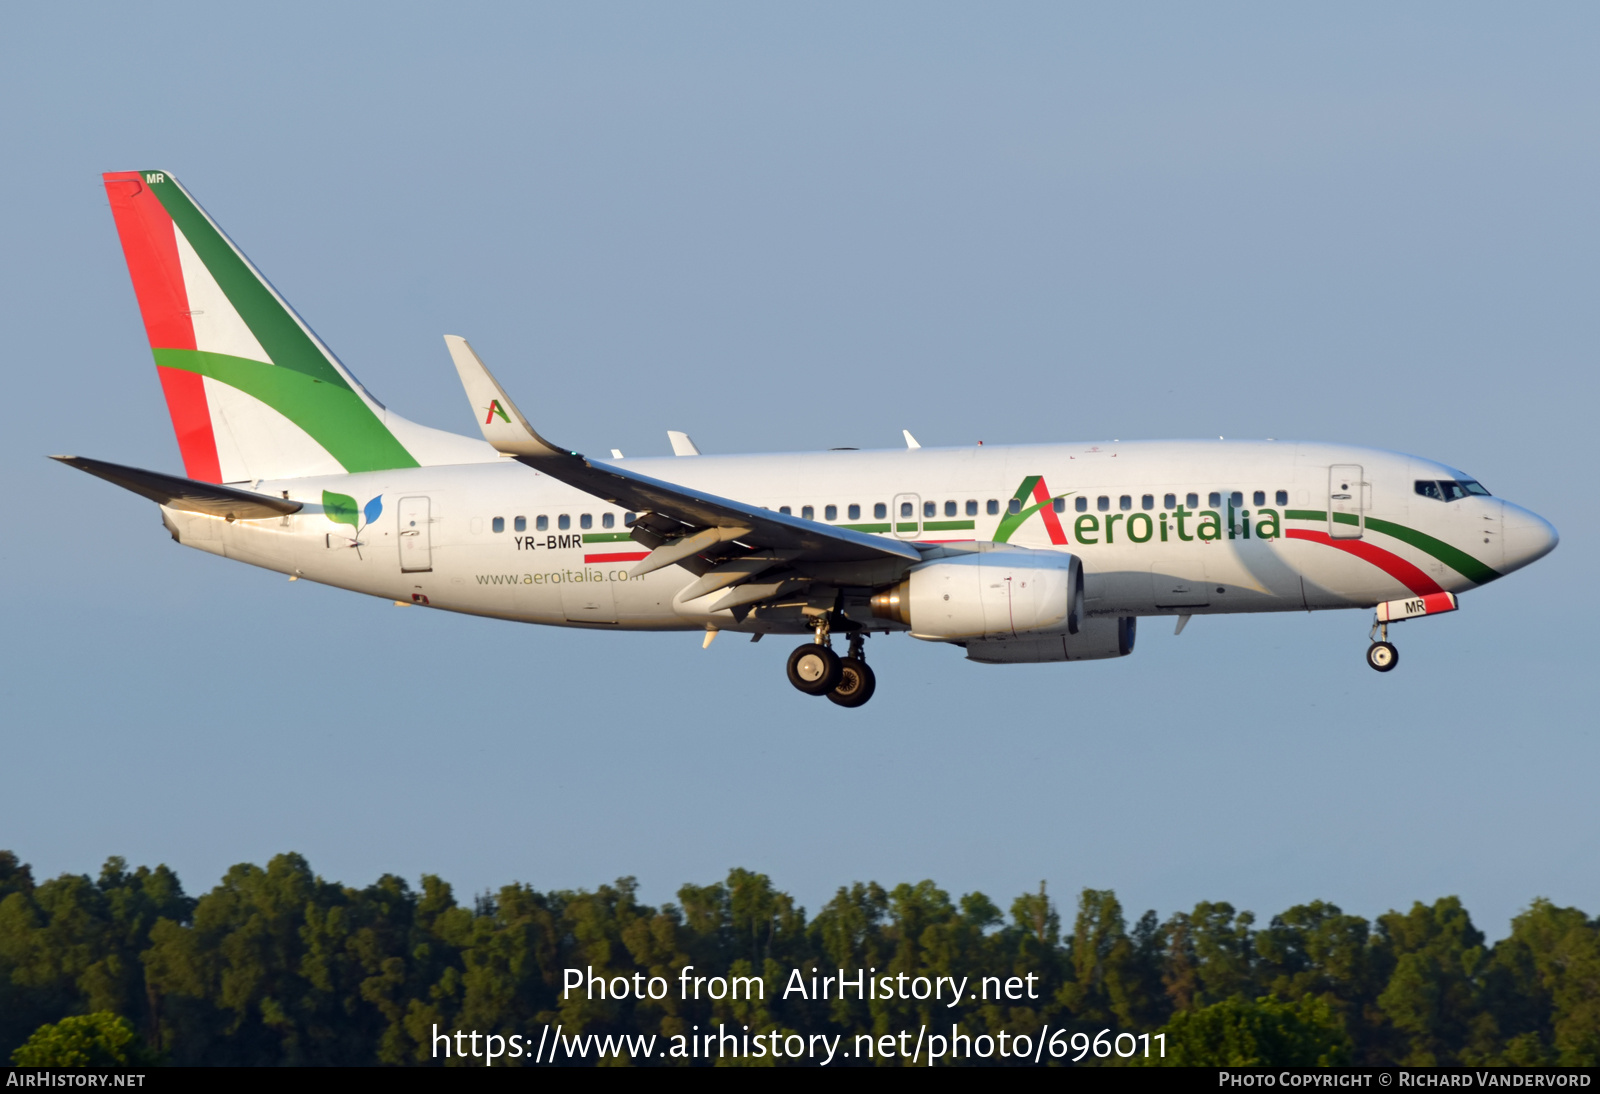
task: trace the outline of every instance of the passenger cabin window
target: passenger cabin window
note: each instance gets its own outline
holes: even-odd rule
[[[567,514],[560,514],[557,519],[558,528],[564,531],[570,529],[571,525],[571,517]]]
[[[838,509],[836,505],[831,504],[824,507],[824,519],[830,522],[836,521],[838,516]]]
[[[1164,508],[1170,510],[1176,508],[1176,494],[1168,493],[1163,497]]]
[[[986,513],[991,516],[998,515],[999,511],[999,503],[997,499],[989,499],[986,503]]]
[[[1289,501],[1289,493],[1285,490],[1279,490],[1275,493],[1276,503],[1281,506],[1287,505]]]
[[[1080,496],[1075,499],[1075,509],[1079,512],[1086,512],[1088,508],[1088,498],[1084,496]]]
[[[593,518],[591,514],[585,513],[580,516],[580,527],[583,529],[591,529],[593,526]]]
[[[1147,494],[1142,496],[1141,503],[1142,510],[1152,510],[1155,506],[1155,500],[1153,495]]]
[[[1213,508],[1217,508],[1221,506],[1222,502],[1222,497],[1220,492],[1210,492],[1208,496],[1208,505]]]
[[[535,522],[535,527],[537,531],[543,532],[548,530],[549,526],[549,519],[547,515],[541,515],[536,517]]]
[[[965,512],[967,516],[974,517],[978,515],[979,511],[979,507],[978,502],[974,499],[968,499],[965,504]]]
[[[1187,507],[1191,509],[1198,509],[1199,501],[1199,496],[1195,493],[1187,493],[1185,501]]]
[[[783,514],[788,515],[792,515],[792,511],[790,506],[780,506],[778,511]]]
[[[1066,512],[1066,500],[1063,496],[1053,499],[1052,507],[1054,512],[1059,514]]]
[[[505,518],[498,516],[491,520],[491,528],[494,533],[503,533],[505,530]]]
[[[1110,510],[1110,498],[1107,496],[1099,496],[1097,499],[1097,506],[1098,510],[1104,512]]]
[[[1266,492],[1258,490],[1253,493],[1253,504],[1258,507],[1266,504]]]
[[[525,516],[516,516],[513,521],[513,530],[516,532],[525,532],[527,523]]]
[[[847,509],[847,517],[851,520],[858,520],[861,515],[861,508],[859,504],[850,504]]]
[[[1022,506],[1021,499],[1013,498],[1007,502],[1007,510],[1009,514],[1014,515],[1020,514]]]
[[[1119,497],[1119,508],[1124,511],[1128,511],[1133,508],[1131,495],[1123,495]]]
[[[874,508],[874,519],[881,520],[886,519],[888,515],[888,506],[884,503],[875,503]]]
[[[923,507],[923,514],[925,518],[931,518],[937,516],[937,503],[932,501],[925,501]]]
[[[628,512],[624,514],[624,527],[632,527],[637,520],[637,514],[633,512]]]
[[[609,512],[602,515],[601,522],[603,528],[613,528],[615,525],[615,515]]]
[[[958,504],[955,500],[945,501],[944,508],[944,515],[947,517],[954,517],[958,515]]]
[[[806,505],[801,508],[801,518],[808,520],[814,520],[815,516],[815,512],[814,507],[810,505]]]
[[[1229,504],[1237,508],[1243,506],[1243,493],[1239,491],[1235,491],[1230,494]]]

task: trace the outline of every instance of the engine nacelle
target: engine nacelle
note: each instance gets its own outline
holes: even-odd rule
[[[914,637],[942,641],[1077,633],[1083,597],[1083,576],[1080,560],[1072,554],[1014,548],[941,559],[914,567],[900,583],[878,591],[872,598],[873,616],[907,624]]]
[[[1130,655],[1135,645],[1137,618],[1129,616],[1089,618],[1083,621],[1078,633],[1028,637],[1007,640],[993,639],[966,642],[968,660],[986,664],[1026,664],[1111,658]]]

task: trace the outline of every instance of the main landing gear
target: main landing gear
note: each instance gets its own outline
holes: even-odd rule
[[[828,621],[824,620],[817,627],[816,636],[813,641],[796,649],[788,658],[787,673],[791,684],[805,694],[817,696],[826,695],[831,702],[844,707],[858,707],[869,701],[875,690],[875,675],[864,659],[863,638],[858,632],[850,636],[848,654],[843,659],[835,654],[829,643]]]
[[[1366,660],[1370,667],[1379,672],[1389,672],[1397,666],[1399,659],[1397,647],[1388,641],[1388,624],[1375,622],[1369,638],[1375,638],[1366,654]]]

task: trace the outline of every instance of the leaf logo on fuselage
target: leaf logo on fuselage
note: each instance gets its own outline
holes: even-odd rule
[[[381,494],[368,501],[364,507],[359,507],[354,497],[335,492],[323,490],[322,501],[325,516],[332,522],[349,525],[356,531],[350,545],[359,551],[361,544],[359,537],[362,530],[377,520],[383,509]]]

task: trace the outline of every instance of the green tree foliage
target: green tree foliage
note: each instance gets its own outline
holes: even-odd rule
[[[1308,996],[1292,1004],[1266,996],[1253,1000],[1235,997],[1175,1015],[1163,1031],[1167,1037],[1167,1055],[1163,1060],[1150,1060],[1151,1065],[1225,1067],[1269,1066],[1334,1066],[1350,1062],[1349,1041],[1327,1001]]]
[[[1510,936],[1491,948],[1454,897],[1366,921],[1320,901],[1291,908],[1259,928],[1252,913],[1208,901],[1164,920],[1148,911],[1132,923],[1112,891],[1083,889],[1069,923],[1043,885],[1002,907],[980,892],[955,897],[931,883],[844,886],[812,917],[761,874],[739,869],[712,885],[686,885],[661,907],[642,904],[632,878],[588,890],[544,892],[514,884],[461,903],[445,881],[425,875],[416,888],[390,874],[361,889],[321,879],[298,854],[235,867],[198,899],[186,896],[172,871],[109,860],[98,879],[69,875],[39,883],[15,855],[0,851],[0,1059],[17,1052],[113,1051],[148,1052],[176,1064],[479,1064],[445,1039],[457,1029],[525,1037],[551,1027],[571,1034],[683,1036],[717,1030],[856,1038],[919,1029],[973,1036],[1168,1032],[1169,1062],[1600,1063],[1600,925],[1580,911],[1537,900],[1512,923]],[[837,989],[839,970],[946,984],[937,998],[863,998]],[[612,985],[665,980],[665,995],[617,998]],[[568,972],[608,985],[605,993],[562,992]],[[736,977],[760,991],[712,994],[710,981]],[[847,1063],[897,1067],[904,1059],[852,1055]],[[952,1007],[950,981],[968,986]]]
[[[57,1023],[42,1026],[10,1055],[12,1062],[18,1066],[37,1067],[107,1067],[144,1065],[156,1062],[155,1056],[140,1043],[134,1030],[125,1018],[107,1011],[65,1017]]]

